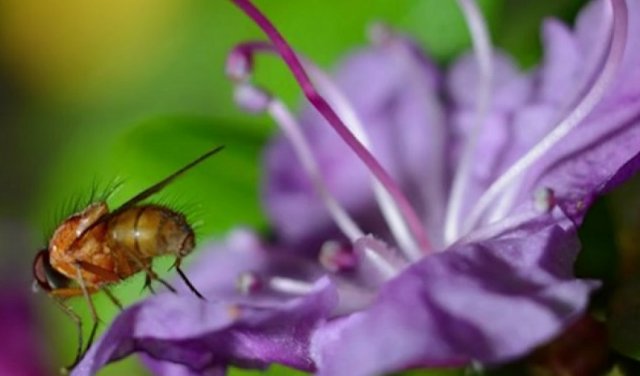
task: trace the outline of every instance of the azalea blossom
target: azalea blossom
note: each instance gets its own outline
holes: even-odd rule
[[[224,374],[227,365],[261,368],[275,362],[321,375],[378,375],[414,367],[464,366],[473,363],[493,365],[513,360],[549,341],[583,314],[597,281],[575,279],[571,270],[580,246],[575,232],[593,199],[635,173],[640,165],[640,6],[636,1],[610,0],[595,1],[580,13],[573,29],[553,19],[543,24],[544,60],[536,69],[522,73],[506,55],[492,48],[483,18],[472,0],[458,0],[471,32],[474,49],[443,72],[409,38],[381,25],[370,30],[372,45],[349,55],[332,76],[293,50],[274,26],[249,0],[232,1],[262,29],[270,41],[240,43],[229,55],[228,74],[236,82],[235,100],[248,111],[268,113],[283,131],[268,146],[265,156],[264,203],[278,240],[266,243],[249,229],[237,229],[221,242],[204,247],[189,276],[208,299],[203,302],[188,294],[160,294],[134,305],[122,313],[74,371],[78,375],[94,374],[102,365],[139,351],[153,370],[165,374]],[[251,81],[258,54],[279,55],[299,83],[309,103],[297,118],[275,94]]]

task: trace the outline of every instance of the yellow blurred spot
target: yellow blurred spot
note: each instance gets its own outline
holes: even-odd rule
[[[0,4],[0,60],[10,72],[12,77],[35,94],[76,101],[81,101],[105,94],[124,83],[133,84],[145,78],[153,61],[161,57],[170,45],[171,36],[175,34],[176,22],[186,3],[178,0],[100,0],[94,1],[76,0],[43,1],[39,0],[3,0]]]

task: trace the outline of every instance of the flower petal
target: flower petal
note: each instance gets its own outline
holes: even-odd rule
[[[312,370],[313,366],[308,353],[308,340],[312,331],[334,308],[337,300],[336,291],[326,278],[317,283],[313,292],[305,296],[284,301],[279,307],[266,308],[212,301],[206,302],[193,297],[165,293],[148,299],[127,309],[120,314],[100,340],[92,347],[78,366],[73,370],[73,375],[94,375],[102,366],[136,352],[143,352],[157,359],[187,365],[196,372],[225,366],[231,363],[255,368],[264,367],[272,363],[279,363],[305,370]]]
[[[237,228],[230,233],[225,240],[201,247],[197,259],[191,261],[187,274],[188,278],[199,291],[210,300],[223,300],[227,302],[258,304],[267,305],[272,303],[276,305],[281,304],[282,295],[266,293],[248,297],[238,293],[237,282],[240,275],[246,272],[252,272],[262,276],[275,276],[286,277],[312,283],[323,275],[323,271],[320,266],[310,260],[300,257],[289,250],[284,248],[265,244],[255,233],[247,229]],[[190,292],[185,285],[179,285],[181,291]]]
[[[527,182],[522,189],[524,195],[541,187],[548,187],[554,191],[560,205],[573,220],[580,221],[594,197],[637,172],[640,165],[634,162],[640,151],[640,3],[633,1],[627,1],[628,11],[628,35],[624,56],[614,81],[602,100],[584,121],[548,153],[528,173]],[[580,65],[583,61],[600,60],[604,51],[601,34],[594,34],[593,30],[600,30],[606,23],[603,15],[608,13],[601,8],[608,5],[598,0],[584,10],[579,18],[574,37],[581,54]],[[588,81],[594,79],[584,71],[576,81]],[[593,58],[594,54],[599,54],[600,58]]]
[[[215,367],[204,370],[195,371],[184,365],[180,364],[157,360],[148,356],[143,356],[143,362],[155,376],[223,376],[227,375],[225,367]]]
[[[387,373],[415,366],[458,365],[474,360],[487,363],[505,361],[522,355],[533,348],[549,340],[575,319],[586,307],[590,291],[595,287],[595,283],[572,279],[571,268],[578,246],[574,232],[549,223],[540,230],[537,223],[532,225],[526,224],[505,234],[499,238],[471,244],[455,246],[450,250],[425,259],[410,268],[383,288],[377,300],[369,309],[333,322],[318,330],[312,340],[312,352],[320,375],[374,375]]]
[[[601,101],[592,109],[582,109],[588,116],[569,133],[536,160],[523,175],[513,180],[508,188],[502,191],[501,199],[494,203],[499,218],[503,218],[510,211],[515,214],[518,206],[531,200],[532,193],[544,188],[552,190],[560,207],[576,222],[580,222],[594,197],[635,173],[640,167],[637,163],[630,163],[640,152],[640,36],[640,3],[628,0],[628,32],[623,56],[613,81],[604,94]],[[555,21],[548,21],[543,31],[547,50],[543,66],[538,71],[539,78],[530,99],[510,114],[507,129],[509,137],[506,148],[496,149],[490,145],[481,151],[485,156],[498,153],[500,163],[494,175],[494,179],[503,173],[528,152],[541,145],[540,141],[562,120],[566,118],[600,75],[609,52],[610,13],[605,7],[611,6],[608,1],[594,1],[580,15],[572,32]],[[476,179],[476,187],[470,187],[468,201],[474,202],[473,193],[488,187]],[[494,128],[501,123],[491,121]]]
[[[544,59],[539,74],[540,79],[536,95],[536,100],[554,104],[559,107],[564,106],[568,106],[576,97],[578,89],[576,82],[581,78],[579,68],[583,66],[577,44],[570,29],[562,22],[555,20],[548,20],[543,24],[542,37],[545,48]]]
[[[240,366],[262,367],[277,362],[303,369],[313,369],[307,351],[310,331],[334,310],[337,304],[337,291],[327,278],[316,279],[320,268],[307,268],[305,262],[282,250],[264,246],[253,232],[237,229],[224,241],[205,248],[200,256],[186,272],[190,280],[208,300],[197,299],[185,286],[180,286],[180,294],[163,293],[147,299],[128,308],[119,315],[74,371],[74,375],[91,375],[108,363],[124,357],[134,352],[142,352],[162,362],[170,362],[188,365],[195,372],[214,372],[232,362]],[[317,280],[311,293],[302,297],[280,294],[268,291],[247,295],[239,293],[236,287],[237,277],[246,270],[261,274],[304,279],[310,283]],[[180,366],[160,365],[170,373],[184,371]]]
[[[468,213],[478,199],[506,168],[527,150],[530,144],[521,145],[514,142],[518,132],[513,121],[518,111],[530,101],[533,91],[533,76],[522,73],[510,58],[502,53],[496,52],[493,56],[493,76],[491,91],[491,101],[483,119],[478,118],[477,97],[481,78],[477,59],[472,55],[465,55],[455,62],[447,77],[447,93],[451,98],[451,109],[450,117],[452,133],[450,162],[453,169],[460,168],[466,148],[473,147],[472,166],[469,170],[468,186],[465,187],[461,213]],[[483,121],[481,131],[474,145],[469,144],[479,121]]]

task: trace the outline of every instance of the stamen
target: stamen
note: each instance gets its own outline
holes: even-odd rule
[[[353,241],[364,235],[359,227],[328,189],[309,145],[301,131],[300,127],[295,118],[281,101],[247,82],[241,82],[236,88],[234,97],[239,105],[248,110],[254,112],[267,111],[289,139],[297,156],[310,179],[313,186],[336,224],[348,239]]]
[[[306,60],[301,60],[313,81],[318,87],[320,92],[327,97],[347,126],[364,146],[370,149],[371,144],[362,122],[345,96],[333,81],[320,69],[312,63]],[[411,235],[410,231],[405,223],[399,210],[392,198],[374,176],[371,176],[374,194],[383,215],[400,247],[409,259],[418,260],[423,254]],[[243,72],[242,78],[243,82],[236,88],[235,97],[239,104],[246,106],[247,111],[256,112],[265,103],[266,93],[248,84],[249,72]],[[276,53],[276,51],[267,44],[259,42],[247,42],[237,46],[231,54],[234,58],[229,58],[228,63],[236,64],[242,67],[253,66],[248,62],[240,62],[241,57],[250,62],[255,52]],[[284,119],[288,123],[296,123],[296,128],[301,129],[294,118],[287,109]],[[349,239],[353,241],[357,238],[362,236],[362,232]],[[296,130],[299,134],[295,138],[304,140],[302,133]],[[240,68],[227,68],[227,72],[234,72]],[[295,146],[293,135],[286,134],[293,140]],[[312,154],[309,150],[309,159]],[[303,154],[298,153],[301,159]],[[251,91],[259,91],[257,94]],[[312,176],[311,170],[307,169]]]
[[[421,184],[418,194],[427,209],[424,213],[423,225],[425,229],[438,229],[442,227],[444,222],[448,192],[445,192],[445,156],[445,152],[447,145],[445,119],[436,96],[436,90],[429,85],[437,86],[437,76],[435,67],[430,67],[428,61],[423,59],[418,46],[401,35],[396,34],[389,26],[378,22],[371,25],[368,29],[368,35],[372,44],[381,48],[393,59],[393,63],[399,71],[407,71],[405,80],[418,81],[409,83],[414,99],[422,102],[425,106],[425,118],[430,128],[429,134],[423,136],[429,138],[429,146],[425,149],[426,153],[417,173],[429,171],[430,184]],[[436,232],[437,240],[441,244],[442,239],[440,234]],[[418,253],[417,257],[410,257],[410,259],[417,259],[422,255]],[[415,170],[416,165],[407,160]],[[428,105],[432,102],[437,105]]]
[[[362,231],[359,227],[328,189],[321,175],[320,170],[314,158],[309,145],[304,137],[296,120],[281,101],[273,99],[268,107],[268,112],[280,126],[291,141],[297,155],[321,198],[336,224],[342,231],[352,242],[363,235]]]
[[[429,252],[431,248],[426,234],[422,228],[421,222],[408,201],[396,183],[370,152],[364,147],[345,125],[340,118],[326,101],[317,91],[307,75],[303,66],[289,45],[266,17],[248,0],[231,0],[264,31],[298,82],[308,100],[323,116],[345,142],[356,154],[385,188],[396,203],[414,237],[424,252]]]
[[[534,194],[534,206],[539,212],[544,213],[548,213],[554,208],[556,204],[556,200],[554,192],[551,188],[544,187],[537,190]]]
[[[356,256],[363,261],[359,264],[364,268],[371,267],[385,280],[391,279],[400,273],[403,269],[409,265],[407,261],[403,259],[392,249],[386,244],[370,235],[359,239],[354,245],[354,251]]]
[[[612,24],[610,38],[609,50],[604,61],[601,72],[590,89],[571,112],[559,122],[556,127],[526,154],[515,163],[487,189],[471,212],[464,226],[467,231],[476,226],[488,209],[501,194],[525,171],[563,138],[581,123],[601,100],[614,78],[621,63],[625,49],[627,34],[628,12],[625,0],[610,0],[611,6],[607,8],[612,14],[611,20]]]
[[[269,279],[269,287],[274,291],[294,295],[304,295],[312,292],[314,287],[313,284],[289,278],[275,276]]]
[[[264,91],[254,86],[247,83],[248,84],[239,84],[235,86],[234,93],[234,100],[243,110],[253,113],[260,113],[266,111],[272,99],[270,95]]]
[[[269,277],[263,277],[254,272],[249,271],[239,274],[236,281],[236,286],[239,292],[245,295],[250,295],[262,292],[267,288],[271,291],[293,295],[304,295],[310,293],[313,289],[313,284],[306,282],[284,277],[277,276]]]
[[[515,180],[510,188],[504,192],[485,215],[487,219],[485,223],[491,223],[496,222],[504,218],[509,212],[512,208],[518,195],[519,189],[522,183],[522,178]]]
[[[468,139],[453,181],[451,193],[448,203],[444,231],[445,244],[450,244],[459,236],[460,226],[460,214],[469,182],[473,170],[476,147],[485,122],[491,96],[493,76],[492,47],[486,23],[474,0],[458,0],[459,5],[463,12],[472,38],[473,46],[479,69],[480,79],[477,92],[476,107],[476,115],[470,137]]]
[[[239,275],[236,280],[236,287],[239,292],[245,295],[248,295],[256,293],[262,290],[265,284],[261,277],[257,273],[253,272],[244,272]]]
[[[398,274],[398,270],[395,268],[377,252],[371,248],[367,247],[364,247],[363,250],[364,255],[381,273],[386,279],[390,279]]]
[[[317,85],[320,92],[329,99],[339,115],[347,126],[367,149],[371,150],[372,146],[361,120],[351,105],[349,101],[329,76],[316,66],[309,61],[303,60],[304,67],[306,68],[313,82]],[[416,243],[402,217],[402,215],[392,198],[378,180],[371,176],[374,194],[379,207],[393,235],[401,249],[406,253],[409,259],[416,260],[420,258],[424,255]]]
[[[318,259],[321,265],[327,270],[333,273],[348,271],[353,270],[357,264],[357,258],[352,249],[347,247],[339,242],[335,241],[326,241],[321,248]]]

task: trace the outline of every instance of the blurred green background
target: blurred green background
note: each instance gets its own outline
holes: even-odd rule
[[[57,213],[69,200],[86,194],[94,183],[106,184],[120,177],[125,183],[109,203],[117,205],[213,146],[225,143],[227,149],[168,188],[159,198],[184,208],[194,221],[203,223],[198,232],[201,241],[224,234],[230,228],[240,224],[263,228],[267,225],[259,203],[260,150],[275,127],[265,118],[241,113],[232,102],[231,85],[223,74],[226,55],[236,42],[263,37],[254,26],[226,1],[204,0],[98,0],[89,2],[81,0],[0,0],[0,188],[0,287],[24,292],[37,315],[30,328],[39,359],[52,374],[75,355],[75,326],[42,294],[31,294],[31,260],[61,216]],[[257,2],[298,50],[329,70],[348,51],[366,43],[365,30],[372,21],[384,21],[415,37],[442,66],[470,46],[467,31],[453,0],[362,1],[314,0],[305,1],[263,0]],[[524,69],[540,59],[539,26],[542,18],[552,15],[570,21],[584,1],[578,0],[480,0],[496,44],[514,54]],[[299,101],[299,93],[288,73],[273,59],[259,60],[258,79],[295,107]],[[102,375],[145,374],[134,357],[106,368]],[[137,277],[114,290],[127,304],[140,298],[141,280]],[[101,317],[107,324],[116,311],[100,297],[96,298]],[[81,299],[72,305],[86,316],[84,304]],[[271,374],[284,374],[283,368],[277,368]]]

